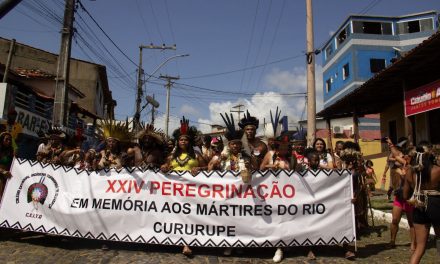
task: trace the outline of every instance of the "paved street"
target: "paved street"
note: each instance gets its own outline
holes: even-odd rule
[[[101,250],[102,242],[82,239],[54,236],[47,236],[37,233],[20,232],[13,230],[3,230],[1,231],[0,252],[0,263],[60,263],[64,264],[71,263],[232,263],[272,263],[271,257],[275,249],[249,249],[240,254],[235,254],[231,257],[223,257],[221,249],[211,248],[194,248],[195,257],[188,258],[180,254],[181,247],[147,245],[124,243],[106,243],[110,250]],[[357,263],[407,263],[410,257],[408,234],[405,229],[399,232],[396,249],[387,249],[386,244],[389,239],[388,229],[386,223],[379,223],[379,228],[370,229],[371,233],[363,235],[358,243]],[[314,261],[310,261],[305,258],[306,253],[305,249],[295,248],[285,253],[286,259],[281,263],[351,263],[342,257],[345,251],[340,247],[318,247],[315,252],[318,258]],[[430,241],[429,248],[424,257],[422,263],[434,263],[438,260],[434,241]],[[382,236],[378,237],[376,230],[382,230]]]

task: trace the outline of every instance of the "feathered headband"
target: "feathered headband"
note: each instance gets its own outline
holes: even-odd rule
[[[280,118],[281,110],[277,109],[279,108],[277,107],[275,112],[275,116],[273,116],[272,112],[270,109],[270,114],[272,129],[273,135],[272,133],[268,133],[268,138],[276,138],[280,136],[280,131],[278,131],[278,126]]]
[[[126,122],[107,119],[104,119],[99,122],[98,129],[98,135],[102,138],[107,139],[112,138],[118,140],[122,142],[128,142],[130,141],[132,137],[132,133],[130,133],[129,126],[129,122],[128,120],[124,121]]]
[[[242,137],[244,133],[244,131],[240,129],[241,130],[236,130],[233,116],[231,113],[229,117],[227,113],[226,112],[224,116],[220,113],[221,116],[226,126],[227,131],[226,129],[225,137],[229,140],[227,141],[237,140],[241,140]]]
[[[255,117],[251,116],[248,110],[247,110],[243,117],[238,124],[240,128],[244,129],[245,127],[250,125],[255,127],[257,130],[259,125],[259,120]]]
[[[180,137],[185,136],[189,138],[192,145],[194,142],[195,138],[197,134],[197,129],[193,126],[190,127],[189,124],[189,120],[187,119],[183,116],[181,120],[180,121],[180,128],[176,129],[173,133],[173,136],[176,141],[178,141]]]
[[[163,144],[166,142],[166,138],[164,133],[159,129],[154,128],[154,125],[150,124],[145,124],[145,125],[141,123],[141,129],[135,136],[135,138],[140,139],[141,139],[145,136],[149,136],[153,138],[158,144]]]

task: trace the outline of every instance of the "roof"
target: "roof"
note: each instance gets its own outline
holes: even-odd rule
[[[106,66],[92,62],[74,58],[70,59],[73,60],[93,65],[97,66],[100,73],[100,77],[102,84],[105,100],[107,103],[112,101],[112,95],[109,87],[107,75]],[[54,56],[58,57],[58,54],[54,53],[41,49],[21,43],[16,41],[16,45],[21,45],[21,46],[41,52],[53,55]],[[71,86],[74,91],[77,92],[80,97],[83,98],[85,97],[85,94],[80,91],[80,90],[73,86]],[[10,39],[5,39],[7,38],[0,37],[0,40],[11,41]],[[36,78],[37,77],[39,78],[42,76],[37,74]],[[35,71],[37,70],[32,70]],[[52,75],[54,74],[49,74]]]
[[[400,101],[403,102],[404,96],[402,87],[405,86],[407,90],[418,87],[436,80],[440,78],[438,70],[440,67],[440,54],[438,51],[440,48],[440,31],[438,31],[411,50],[403,57],[399,59],[354,90],[317,114],[319,117],[331,118],[348,116],[355,112],[359,115],[378,113],[392,104]]]
[[[20,78],[33,79],[41,79],[54,80],[55,82],[56,76],[50,73],[37,69],[27,69],[20,67],[16,67],[18,68],[10,69],[10,72]],[[77,88],[71,84],[68,85],[68,86],[70,90],[77,94],[80,98],[84,98],[87,96]]]

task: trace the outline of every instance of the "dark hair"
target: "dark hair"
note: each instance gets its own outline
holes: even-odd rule
[[[343,147],[344,151],[346,149],[353,149],[357,151],[360,151],[360,147],[359,144],[351,141],[346,141],[345,143],[344,141]]]
[[[204,135],[203,137],[203,141],[204,143],[207,142],[211,143],[212,137],[209,135]]]
[[[308,159],[310,159],[311,156],[316,154],[317,155],[319,156],[318,152],[313,148],[309,147],[310,148],[306,148],[304,151],[304,156]]]
[[[323,153],[326,153],[327,151],[327,149],[325,141],[321,138],[316,138],[314,142],[313,143],[313,149],[317,150],[316,149],[316,144],[319,140],[320,141],[323,143]]]
[[[192,143],[191,145],[191,141],[189,141],[187,149],[187,153],[191,158],[195,159],[196,157],[196,155]],[[175,150],[172,154],[172,158],[174,159],[178,157],[182,154],[182,149],[180,148],[179,147],[177,143],[176,146]]]
[[[365,163],[366,166],[368,167],[372,167],[374,165],[372,161],[371,160],[367,160]]]
[[[424,140],[421,140],[423,141],[420,141],[416,148],[417,151],[420,152],[425,152],[425,147],[428,148],[432,148],[432,143],[431,145],[428,141]]]
[[[335,145],[342,144],[343,146],[344,142],[344,141],[339,140],[337,141],[336,141]]]
[[[0,155],[3,154],[8,156],[13,157],[14,152],[12,144],[12,135],[9,133],[4,133],[0,134]],[[11,142],[9,146],[8,147],[4,147],[3,144],[4,139],[7,135],[8,136],[11,138]]]

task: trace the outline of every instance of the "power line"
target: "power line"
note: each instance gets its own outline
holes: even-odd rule
[[[110,37],[103,29],[89,12],[79,0],[78,1],[79,5],[84,12],[89,16],[96,25],[107,38],[118,50],[120,52],[124,55],[124,57],[137,67],[139,66],[124,53],[121,49]]]
[[[238,72],[246,71],[252,69],[254,69],[262,67],[269,65],[278,63],[295,59],[299,58],[304,56],[304,54],[300,54],[300,55],[291,56],[289,57],[273,61],[264,64],[256,65],[251,67],[247,67],[233,70],[216,73],[207,74],[201,75],[193,76],[182,78],[181,77],[182,81],[184,79],[186,80],[191,79],[204,78],[217,76],[235,73]]]
[[[256,91],[261,83],[262,77],[265,72],[267,64],[272,53],[272,51],[277,35],[281,21],[282,18],[284,13],[285,8],[286,0],[283,0],[280,12],[276,25],[274,34],[272,39],[270,45],[269,51],[264,62],[265,65],[264,65],[262,70],[259,76],[259,78],[255,87],[254,91]]]
[[[267,11],[265,20],[262,34],[260,40],[255,57],[255,59],[253,65],[254,66],[257,64],[258,58],[260,54],[262,46],[263,46],[264,37],[266,32],[269,19],[272,7],[272,0],[270,0],[269,5],[269,7]],[[247,85],[246,90],[248,90],[250,85],[252,81],[253,73],[254,75],[254,71],[253,69],[250,73],[249,80]]]
[[[247,52],[245,64],[244,66],[247,67],[248,62],[253,38],[255,29],[256,21],[258,13],[259,8],[260,0],[258,0],[254,16],[254,18],[251,32],[251,36],[248,43],[248,47]],[[243,71],[239,89],[241,91],[243,84],[244,79],[246,71],[247,70]]]

